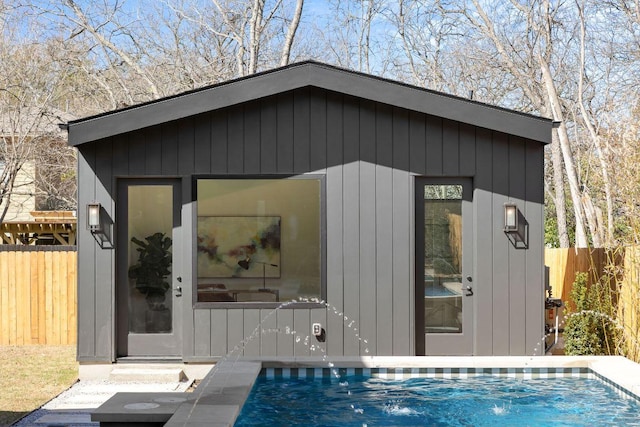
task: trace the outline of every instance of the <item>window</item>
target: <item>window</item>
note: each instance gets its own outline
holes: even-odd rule
[[[463,324],[462,271],[462,221],[463,185],[424,185],[424,224],[425,318],[425,332],[430,333],[462,333]]]
[[[196,180],[197,202],[197,302],[239,303],[268,302],[281,302],[304,298],[320,298],[322,291],[322,205],[321,195],[322,181],[319,177],[304,176],[293,178],[223,178],[219,179],[201,178]]]

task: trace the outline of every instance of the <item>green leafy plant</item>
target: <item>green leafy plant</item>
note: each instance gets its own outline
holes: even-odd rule
[[[172,261],[170,249],[172,245],[172,240],[163,233],[158,232],[146,237],[143,241],[133,236],[131,241],[139,247],[135,249],[139,253],[137,263],[129,267],[128,277],[135,280],[137,290],[146,296],[147,300],[150,304],[161,304],[164,300],[165,295],[167,291],[171,286],[166,279],[171,273],[171,265]]]
[[[615,317],[616,311],[612,291],[608,283],[598,282],[589,285],[587,272],[577,273],[570,295],[570,310],[564,327],[565,355],[606,355],[617,354],[619,332],[615,326]]]

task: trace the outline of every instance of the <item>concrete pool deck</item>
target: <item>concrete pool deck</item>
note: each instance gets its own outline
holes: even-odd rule
[[[116,393],[108,403],[80,410],[71,408],[56,413],[56,423],[18,423],[17,426],[97,426],[99,422],[89,420],[90,413],[103,414],[104,425],[122,426],[130,413],[138,420],[152,421],[154,411],[165,414],[156,419],[156,425],[177,426],[232,426],[261,369],[312,368],[329,368],[330,363],[336,368],[388,369],[394,372],[399,368],[406,370],[417,369],[435,369],[446,368],[445,372],[502,368],[509,372],[527,370],[580,370],[588,368],[597,376],[616,388],[621,389],[640,397],[640,365],[620,356],[554,356],[508,357],[333,357],[326,360],[310,357],[276,358],[265,358],[258,360],[241,359],[235,362],[227,362],[205,376],[207,369],[201,368],[202,381],[194,393],[184,393],[180,390],[167,390],[166,386],[159,386],[154,390],[147,389],[134,394],[131,388],[118,389],[129,393]],[[99,380],[107,368],[94,365],[91,380],[82,380],[68,391],[73,396],[73,389]],[[85,388],[81,394],[90,394],[92,390]],[[134,405],[137,403],[151,403],[154,405]],[[65,412],[68,416],[65,422]]]
[[[16,427],[98,427],[100,423],[91,421],[91,413],[117,393],[127,392],[148,393],[160,393],[185,392],[194,380],[203,378],[213,365],[209,364],[190,365],[166,363],[151,364],[133,363],[105,364],[94,364],[80,365],[78,382],[39,408],[12,425]]]

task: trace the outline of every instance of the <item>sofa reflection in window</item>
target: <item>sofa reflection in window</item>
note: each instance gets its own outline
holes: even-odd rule
[[[232,294],[228,292],[226,286],[223,284],[209,284],[203,283],[198,285],[198,302],[234,302],[235,300]]]

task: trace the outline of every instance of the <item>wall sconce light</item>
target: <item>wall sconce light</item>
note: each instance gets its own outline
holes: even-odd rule
[[[101,203],[88,203],[87,206],[87,229],[93,233],[98,234],[103,232],[103,225],[101,221]]]
[[[504,206],[504,233],[513,233],[518,231],[518,210],[516,205],[511,203],[506,203]]]
[[[525,249],[528,247],[527,236],[527,222],[521,214],[516,204],[512,203],[504,203],[504,226],[503,230],[507,235],[516,248]]]

